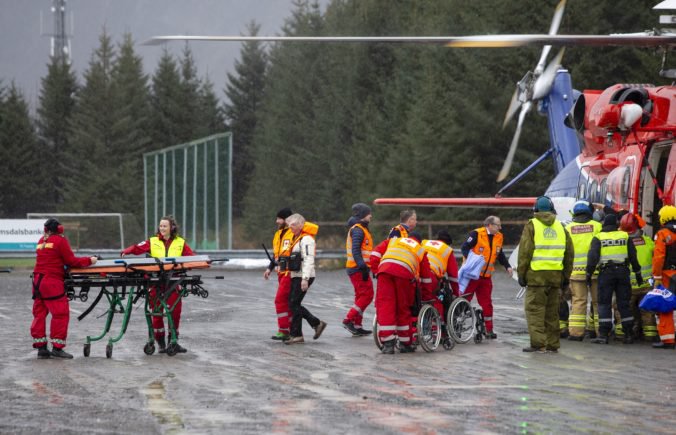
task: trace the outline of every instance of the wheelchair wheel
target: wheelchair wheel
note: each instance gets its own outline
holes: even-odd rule
[[[446,325],[448,334],[458,343],[466,343],[474,337],[476,330],[476,320],[475,313],[470,304],[466,299],[459,297],[454,300],[448,310]]]
[[[383,346],[382,342],[380,340],[378,332],[378,327],[377,318],[374,314],[372,329],[372,333],[374,341],[379,350],[382,350]]]
[[[417,325],[417,340],[419,345],[427,352],[434,352],[437,348],[441,340],[442,330],[441,318],[437,310],[431,305],[425,304],[421,309],[418,316]]]

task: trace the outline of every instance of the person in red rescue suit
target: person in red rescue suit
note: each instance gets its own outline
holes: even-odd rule
[[[302,331],[302,320],[305,319],[315,331],[313,337],[314,341],[319,338],[326,327],[327,323],[318,319],[301,303],[315,279],[315,266],[316,246],[315,239],[319,226],[306,221],[302,215],[296,213],[285,219],[293,236],[290,253],[287,263],[291,276],[291,288],[289,298],[289,307],[291,316],[290,327],[290,338],[283,342],[288,345],[305,343]],[[282,260],[280,257],[280,265]]]
[[[452,239],[447,230],[440,230],[437,234],[435,240],[423,240],[422,245],[426,252],[431,269],[436,279],[437,284],[436,287],[437,292],[441,290],[445,282],[449,283],[453,294],[458,294],[459,290],[458,283],[458,268],[454,253],[451,247]],[[423,292],[421,295],[423,301],[428,301],[433,300],[435,308],[442,316],[442,322],[445,322],[444,314],[444,302],[451,302],[438,300],[436,292]]]
[[[415,211],[411,209],[407,209],[400,212],[400,223],[391,229],[389,235],[388,233],[388,238],[401,237],[408,237],[409,232],[414,230],[417,224],[417,215]]]
[[[273,258],[264,272],[264,279],[268,280],[273,270],[277,271],[278,286],[274,302],[277,315],[278,331],[271,339],[284,341],[288,339],[290,334],[289,305],[289,299],[291,280],[289,271],[279,271],[278,261],[280,256],[288,256],[293,235],[288,229],[285,219],[294,214],[290,208],[283,208],[277,213],[276,218],[277,231],[274,234],[272,243],[273,249]]]
[[[660,223],[662,227],[654,237],[655,245],[652,264],[652,271],[655,288],[661,284],[673,293],[676,293],[676,253],[676,207],[670,205],[666,205],[661,208],[659,212]],[[673,311],[665,313],[658,313],[658,319],[657,328],[659,337],[661,341],[653,344],[653,348],[670,349],[675,349],[675,331]]]
[[[191,256],[195,254],[184,239],[178,235],[179,228],[173,216],[169,215],[161,218],[156,235],[135,245],[129,246],[121,252],[121,256],[130,255],[141,255],[149,253],[151,257],[159,258],[166,257]],[[172,312],[172,319],[178,340],[182,305],[182,301],[178,293],[181,289],[177,288],[167,297],[166,305],[171,306],[178,300]],[[152,322],[154,333],[159,349],[159,353],[166,353],[165,329],[163,315],[153,315]],[[159,306],[157,288],[152,287],[149,292],[150,299],[149,304],[151,310],[155,311]],[[177,353],[184,353],[188,351],[177,343]]]
[[[501,222],[498,216],[488,216],[484,221],[484,226],[473,230],[461,247],[463,258],[466,259],[471,249],[475,254],[484,256],[485,264],[479,279],[470,281],[465,291],[465,297],[471,301],[472,295],[476,292],[477,300],[483,311],[488,338],[496,339],[497,335],[493,330],[492,282],[491,277],[495,269],[494,264],[496,260],[504,267],[508,274],[512,276],[513,270],[503,251],[503,236],[501,232]]]
[[[417,281],[422,285],[422,292],[432,292],[435,287],[435,279],[430,267],[426,252],[420,244],[421,236],[415,232],[411,232],[407,238],[397,237],[384,240],[371,252],[371,269],[377,272],[378,281],[376,295],[376,314],[378,321],[378,334],[383,346],[381,351],[385,354],[394,354],[395,342],[398,338],[401,353],[415,352],[415,348],[412,343],[411,316],[411,307],[414,302]]]
[[[49,218],[44,225],[44,235],[39,239],[36,249],[36,261],[32,276],[33,318],[30,330],[33,341],[33,347],[37,349],[39,359],[44,359],[52,357],[72,359],[72,355],[64,351],[66,343],[69,321],[69,304],[64,285],[65,273],[64,266],[75,267],[87,267],[96,263],[97,257],[76,257],[73,252],[67,239],[63,234],[63,227],[55,218]],[[46,334],[46,318],[51,313],[50,332],[50,337],[52,344],[52,352],[48,348],[48,340]]]
[[[349,230],[346,240],[346,271],[355,291],[354,303],[347,313],[342,326],[354,336],[361,336],[370,335],[372,331],[364,329],[362,325],[364,311],[372,303],[374,296],[373,283],[369,267],[371,251],[373,247],[373,239],[369,230],[368,226],[372,218],[372,213],[370,207],[363,203],[357,203],[352,206],[352,216],[348,221]]]
[[[633,333],[635,337],[648,342],[658,342],[656,322],[654,313],[640,309],[639,305],[644,296],[650,291],[650,283],[646,281],[643,285],[639,285],[636,279],[635,275],[631,275],[631,289],[630,308],[632,311],[634,319],[634,329]],[[637,258],[641,268],[641,276],[650,277],[652,273],[652,262],[654,247],[654,243],[651,238],[643,234],[641,228],[645,225],[645,221],[638,216],[632,213],[626,213],[620,220],[620,230],[629,233],[629,241],[632,241],[636,249]]]

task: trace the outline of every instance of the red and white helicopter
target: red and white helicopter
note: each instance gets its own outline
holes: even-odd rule
[[[546,61],[552,46],[617,46],[662,47],[664,51],[662,77],[676,80],[676,70],[665,70],[666,52],[676,45],[676,33],[666,30],[624,34],[600,35],[557,35],[566,1],[562,0],[557,7],[548,35],[492,35],[448,37],[370,37],[348,36],[335,37],[271,36],[192,36],[188,35],[156,36],[145,43],[151,45],[176,40],[201,41],[239,41],[369,43],[413,43],[440,44],[450,47],[515,47],[529,45],[545,45],[535,69],[527,74],[518,84],[505,118],[505,124],[519,111],[517,127],[507,158],[498,178],[499,182],[508,175],[526,114],[534,108],[548,115],[551,148],[508,183],[493,198],[380,198],[373,202],[379,205],[392,205],[448,207],[532,208],[535,197],[503,197],[502,193],[547,157],[553,157],[556,175],[544,194],[552,198],[559,214],[565,216],[578,198],[587,198],[593,202],[641,214],[647,223],[646,233],[650,235],[657,229],[653,219],[662,204],[676,204],[676,147],[672,147],[676,130],[676,86],[630,85],[618,84],[603,90],[585,90],[581,93],[573,90],[569,73],[561,67],[564,47],[548,65]],[[676,9],[676,0],[667,0],[657,5],[654,9]]]

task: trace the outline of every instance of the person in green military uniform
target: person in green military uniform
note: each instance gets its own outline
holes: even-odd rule
[[[561,222],[557,220],[551,199],[545,196],[537,197],[534,207],[534,216],[525,226],[520,239],[517,271],[520,286],[527,287],[524,306],[530,338],[530,346],[523,348],[523,352],[556,353],[560,346],[559,317],[559,295],[562,286],[568,285],[573,264],[574,248],[570,235],[566,232]]]

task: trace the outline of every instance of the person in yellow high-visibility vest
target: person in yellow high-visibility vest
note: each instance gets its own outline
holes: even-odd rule
[[[571,311],[567,319],[568,323],[567,328],[569,333],[568,339],[574,341],[582,341],[584,337],[588,304],[589,299],[591,299],[593,315],[595,319],[594,324],[598,324],[597,287],[597,274],[592,275],[592,284],[589,288],[586,283],[586,269],[588,253],[593,237],[601,231],[602,224],[592,219],[594,210],[590,202],[586,200],[579,200],[574,205],[572,222],[566,225],[566,230],[569,234],[573,243],[575,252],[572,271],[570,277],[571,303]]]
[[[612,297],[615,293],[617,307],[620,312],[622,327],[625,333],[623,343],[628,344],[633,343],[632,332],[634,320],[629,304],[631,296],[631,286],[629,264],[633,268],[638,285],[642,285],[641,267],[638,261],[634,244],[629,242],[629,237],[626,232],[618,230],[617,216],[613,214],[607,214],[604,219],[602,230],[592,240],[588,256],[586,270],[586,278],[589,285],[591,283],[592,275],[599,265],[598,292],[599,336],[591,341],[598,344],[608,344],[613,319],[612,306]]]
[[[158,226],[157,233],[149,239],[128,247],[121,252],[121,256],[130,255],[142,255],[147,253],[156,258],[167,257],[190,256],[195,255],[184,239],[178,235],[178,226],[173,216],[169,215],[161,218]],[[177,338],[179,334],[179,329],[182,307],[182,299],[178,297],[180,289],[176,288],[168,297],[166,301],[167,305],[172,306],[178,300],[172,312],[172,319]],[[152,316],[152,323],[155,339],[158,343],[159,353],[166,353],[166,346],[164,321],[162,316]],[[153,286],[149,292],[149,308],[154,311],[159,302],[157,298],[157,289]],[[186,353],[186,349],[176,343],[177,353]]]
[[[630,307],[633,313],[634,319],[634,336],[649,342],[658,342],[656,322],[654,313],[640,309],[639,304],[642,299],[650,290],[650,285],[647,281],[640,286],[634,276],[631,280],[632,291],[630,301]],[[651,238],[643,234],[641,228],[643,227],[642,220],[632,213],[627,213],[620,219],[620,230],[627,232],[636,249],[638,261],[641,266],[641,275],[647,277],[651,276],[652,272],[652,265],[653,253],[655,245]]]
[[[561,223],[556,218],[554,206],[551,200],[545,196],[537,197],[534,208],[534,216],[525,226],[520,239],[517,271],[519,284],[527,289],[524,301],[524,306],[530,338],[530,346],[523,348],[523,352],[557,353],[560,346],[559,315],[560,287],[567,285],[573,264],[574,248],[570,236]]]

